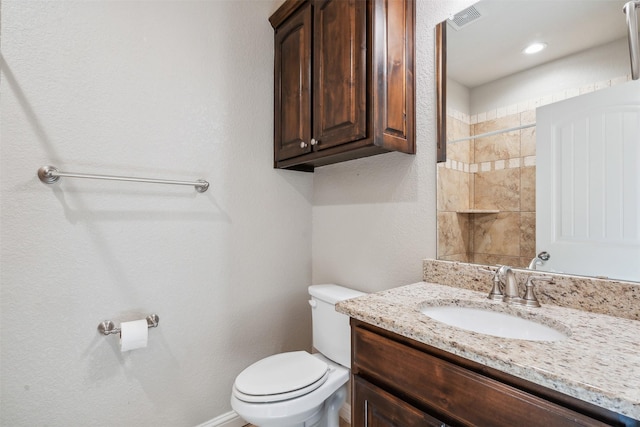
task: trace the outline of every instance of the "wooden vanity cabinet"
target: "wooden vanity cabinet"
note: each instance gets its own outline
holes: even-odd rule
[[[352,427],[375,426],[400,427],[423,426],[506,426],[548,427],[553,426],[638,426],[637,422],[602,408],[451,354],[359,321],[352,319],[352,366],[353,382],[352,405]]]
[[[414,407],[395,396],[355,375],[353,385],[353,394],[354,398],[353,407],[358,409],[353,413],[352,426],[370,426],[391,427],[395,426],[410,427],[445,427],[445,423]]]
[[[312,171],[315,167],[390,151],[415,153],[414,20],[414,0],[287,0],[270,18],[275,34],[274,93],[274,167]]]

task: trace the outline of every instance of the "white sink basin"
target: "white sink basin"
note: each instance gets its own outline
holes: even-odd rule
[[[454,306],[431,306],[421,309],[422,313],[433,319],[448,325],[475,332],[499,337],[535,341],[560,341],[568,338],[568,334],[546,325],[531,320],[500,312],[477,308]]]

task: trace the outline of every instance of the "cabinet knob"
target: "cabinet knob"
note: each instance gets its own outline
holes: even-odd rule
[[[320,141],[319,141],[314,138],[312,138],[310,142],[311,145],[314,146],[318,144],[319,144]]]
[[[300,143],[300,148],[304,149],[305,148],[309,145],[303,141],[303,142]]]

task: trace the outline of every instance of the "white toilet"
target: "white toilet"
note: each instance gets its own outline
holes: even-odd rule
[[[300,351],[277,354],[258,361],[247,368],[238,375],[233,386],[231,404],[236,413],[245,420],[260,427],[338,427],[339,419],[339,411],[346,398],[347,382],[349,378],[351,341],[348,316],[335,311],[335,304],[339,301],[365,295],[361,292],[335,285],[315,285],[308,288],[311,298],[313,333],[313,345],[320,353],[310,354],[305,351]]]

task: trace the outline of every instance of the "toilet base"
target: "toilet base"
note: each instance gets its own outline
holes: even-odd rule
[[[259,427],[339,427],[339,412],[346,399],[347,389],[347,384],[350,374],[349,370],[331,361],[317,352],[313,357],[318,357],[329,365],[329,376],[325,383],[315,390],[303,396],[279,402],[261,403],[252,403],[241,401],[232,392],[231,405],[238,415],[248,422]]]
[[[346,384],[342,386],[319,407],[298,415],[292,420],[287,420],[279,419],[275,420],[253,419],[250,417],[245,417],[245,420],[258,427],[339,427],[339,412],[346,399],[347,388]]]

